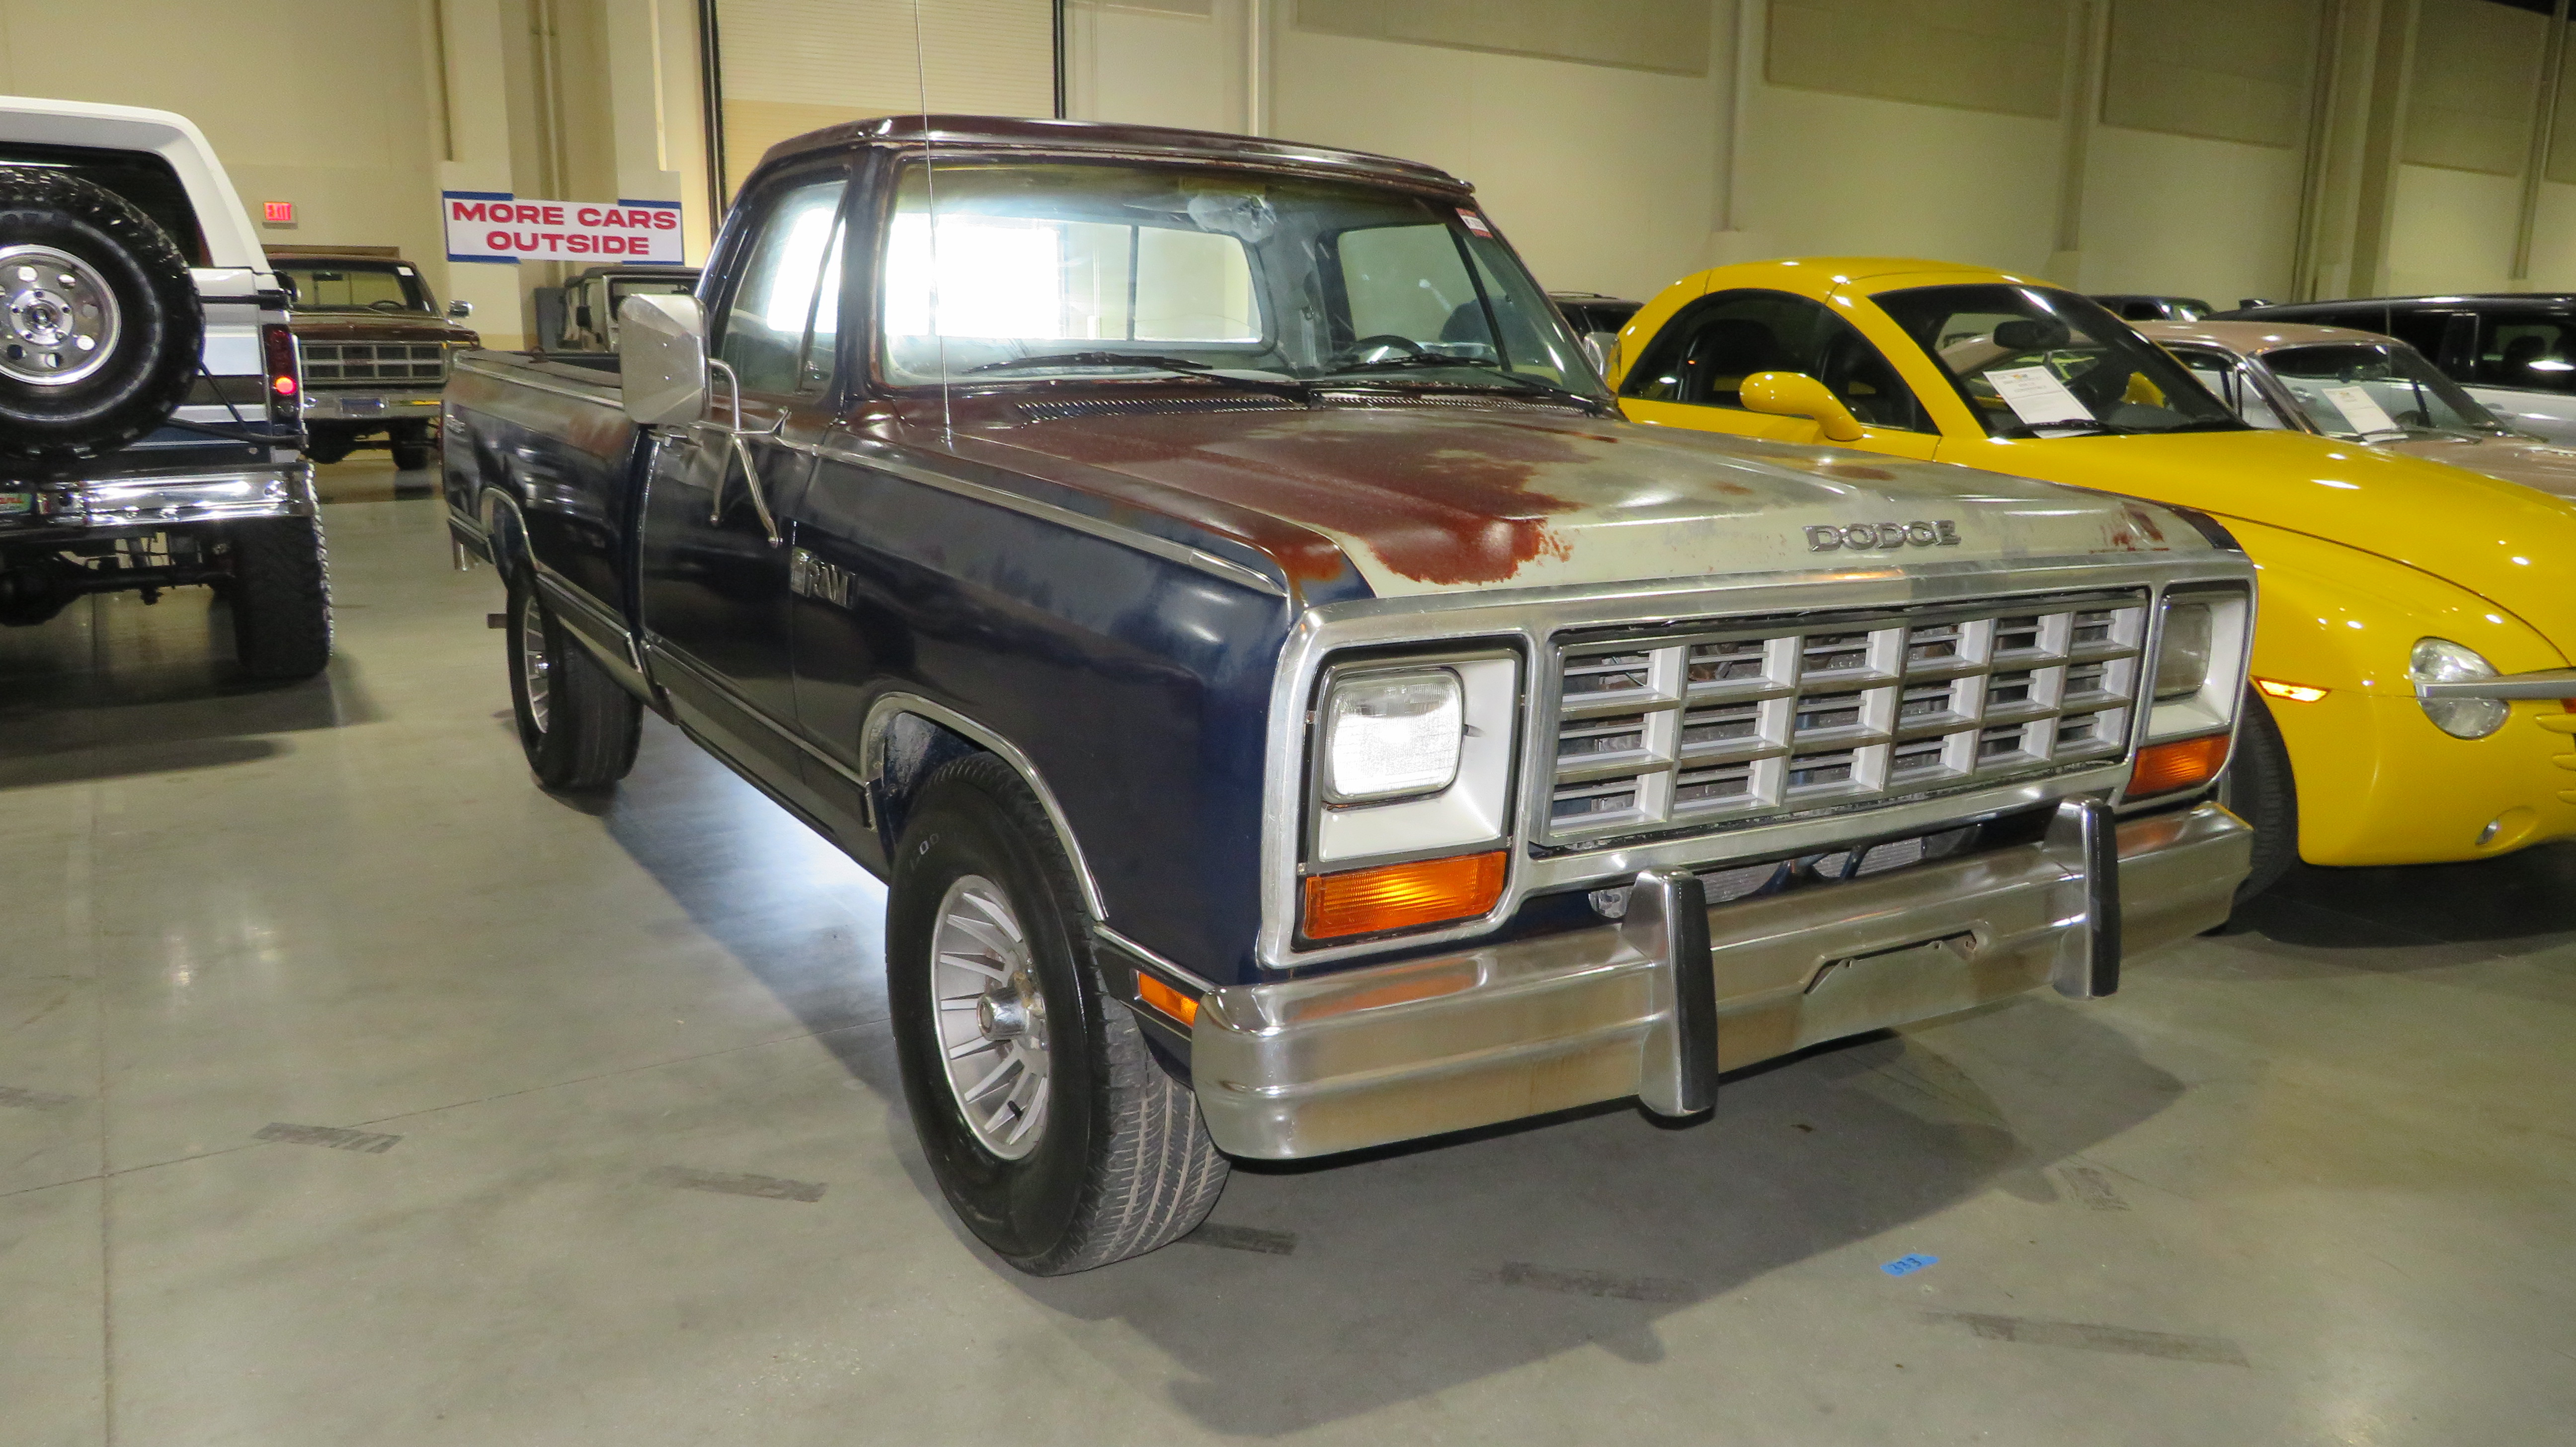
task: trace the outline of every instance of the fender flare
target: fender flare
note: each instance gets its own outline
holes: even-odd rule
[[[908,715],[955,735],[1002,760],[1023,780],[1047,815],[1072,868],[1088,914],[1094,924],[1106,923],[1107,911],[1097,882],[1059,799],[1027,755],[998,732],[953,709],[916,694],[896,692],[882,695],[872,702],[861,728],[859,772],[864,782],[881,790],[886,778],[888,734],[896,720]]]

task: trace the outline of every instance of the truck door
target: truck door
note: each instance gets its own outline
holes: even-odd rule
[[[827,422],[821,403],[830,374],[846,162],[784,173],[744,200],[749,226],[730,242],[711,304],[711,388],[706,416],[658,438],[648,484],[638,572],[643,623],[656,671],[683,723],[781,794],[803,801],[790,647],[790,521],[812,466],[811,444]],[[735,434],[734,399],[723,368],[739,381],[741,434]],[[832,297],[817,338],[817,299]]]

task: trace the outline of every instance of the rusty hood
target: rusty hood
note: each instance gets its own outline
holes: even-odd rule
[[[2039,557],[2209,551],[2197,530],[2162,507],[1968,468],[1665,429],[1544,411],[1421,405],[1324,407],[1270,412],[1135,412],[1067,417],[980,430],[1020,470],[1135,501],[1174,496],[1216,504],[1215,516],[1251,516],[1273,526],[1233,529],[1277,559],[1293,581],[1338,573],[1343,558],[1381,598],[1485,587],[1606,584],[1808,568],[1858,555],[1883,564],[2000,563]],[[1281,542],[1282,531],[1327,540],[1341,556],[1322,572]]]

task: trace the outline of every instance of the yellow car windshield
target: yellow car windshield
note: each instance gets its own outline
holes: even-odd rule
[[[2177,361],[2088,298],[2052,289],[2005,283],[1914,288],[1878,295],[1876,303],[1938,363],[1991,436],[2024,437],[2237,430],[2245,425]]]

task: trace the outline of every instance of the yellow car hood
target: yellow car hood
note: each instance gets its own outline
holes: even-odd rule
[[[2569,579],[2576,562],[2576,504],[2517,484],[2388,451],[2293,433],[2259,431],[2161,436],[2071,437],[2011,443],[1978,452],[1976,465],[2169,503],[2304,534],[2406,564],[2492,601],[2541,632],[2564,655],[2576,648],[2576,588]]]

